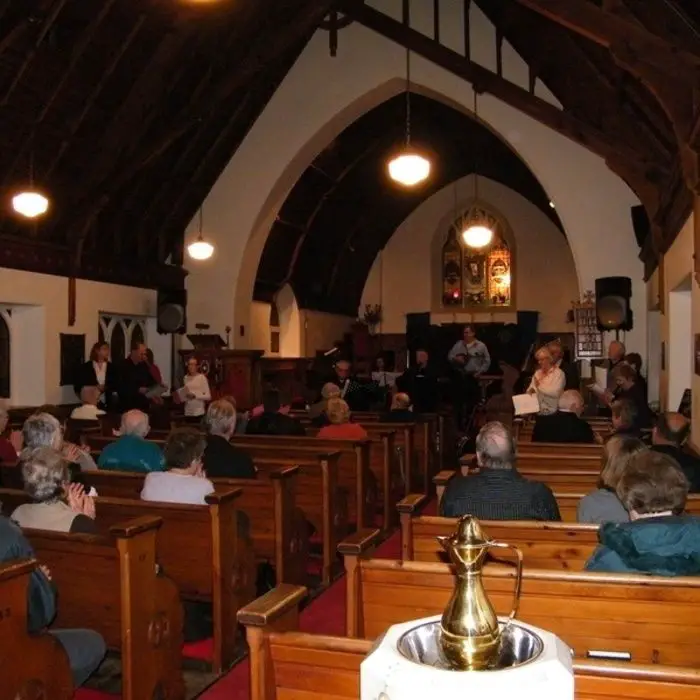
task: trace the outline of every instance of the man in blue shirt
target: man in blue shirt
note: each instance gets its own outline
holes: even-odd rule
[[[165,471],[165,459],[162,451],[156,444],[145,439],[150,429],[148,416],[139,410],[131,410],[123,415],[122,419],[119,439],[104,448],[98,460],[99,469],[142,472]]]

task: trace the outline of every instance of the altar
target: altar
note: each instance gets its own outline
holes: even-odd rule
[[[222,338],[217,334],[193,334],[186,336],[194,348],[179,351],[183,372],[189,357],[194,356],[198,358],[201,372],[207,376],[213,399],[230,396],[235,397],[238,410],[248,410],[261,402],[261,384],[260,359],[263,354],[263,350],[239,350],[227,348]]]

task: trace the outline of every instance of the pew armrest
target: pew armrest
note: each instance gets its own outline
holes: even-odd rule
[[[288,479],[298,474],[299,470],[299,466],[291,466],[270,472],[269,477],[272,480],[281,480]]]
[[[433,482],[436,487],[445,487],[448,483],[456,474],[456,472],[452,470],[442,470],[433,478]]]
[[[427,496],[423,494],[410,494],[398,502],[396,508],[399,513],[413,515],[419,511],[424,506],[427,501]],[[437,475],[434,480],[438,478]]]
[[[112,526],[108,529],[110,533],[114,538],[129,539],[150,530],[159,529],[164,521],[161,517],[149,516],[142,516]]]
[[[260,627],[268,625],[299,605],[307,593],[306,587],[282,583],[272,590],[243,607],[237,612],[237,619],[239,623],[248,626]]]
[[[340,542],[337,548],[339,553],[343,555],[351,555],[358,556],[365,552],[374,546],[381,532],[379,529],[363,529],[357,531]]]
[[[214,492],[205,496],[205,502],[209,505],[218,505],[232,501],[239,497],[242,493],[242,488],[238,487],[219,492]]]

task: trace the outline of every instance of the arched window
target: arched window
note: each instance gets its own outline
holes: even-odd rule
[[[10,352],[11,344],[10,327],[9,323],[11,310],[0,310],[0,398],[10,398],[11,382],[10,383],[11,371],[11,365]]]
[[[513,257],[506,233],[506,224],[496,215],[482,205],[474,204],[453,222],[448,231],[442,248],[441,263],[441,306],[451,309],[484,310],[509,309],[513,307],[513,286],[514,274]],[[461,235],[472,221],[485,225],[493,232],[491,243],[481,248],[473,248],[466,244]]]
[[[110,345],[111,357],[113,361],[123,360],[128,355],[132,342],[137,342],[147,344],[147,333],[144,319],[101,314],[99,318],[98,331],[98,338],[100,342],[106,342]]]

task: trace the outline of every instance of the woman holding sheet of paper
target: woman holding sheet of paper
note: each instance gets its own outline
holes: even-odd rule
[[[199,417],[204,415],[206,411],[206,402],[211,401],[211,394],[209,384],[206,376],[199,371],[199,364],[196,357],[190,356],[187,362],[187,373],[184,379],[184,386],[178,391],[179,397],[184,403],[184,412],[186,417]]]
[[[546,415],[556,413],[559,399],[565,388],[566,380],[564,372],[557,367],[549,350],[546,346],[539,349],[535,355],[538,364],[538,368],[533,377],[527,391],[528,394],[536,395],[539,403],[539,415]]]

